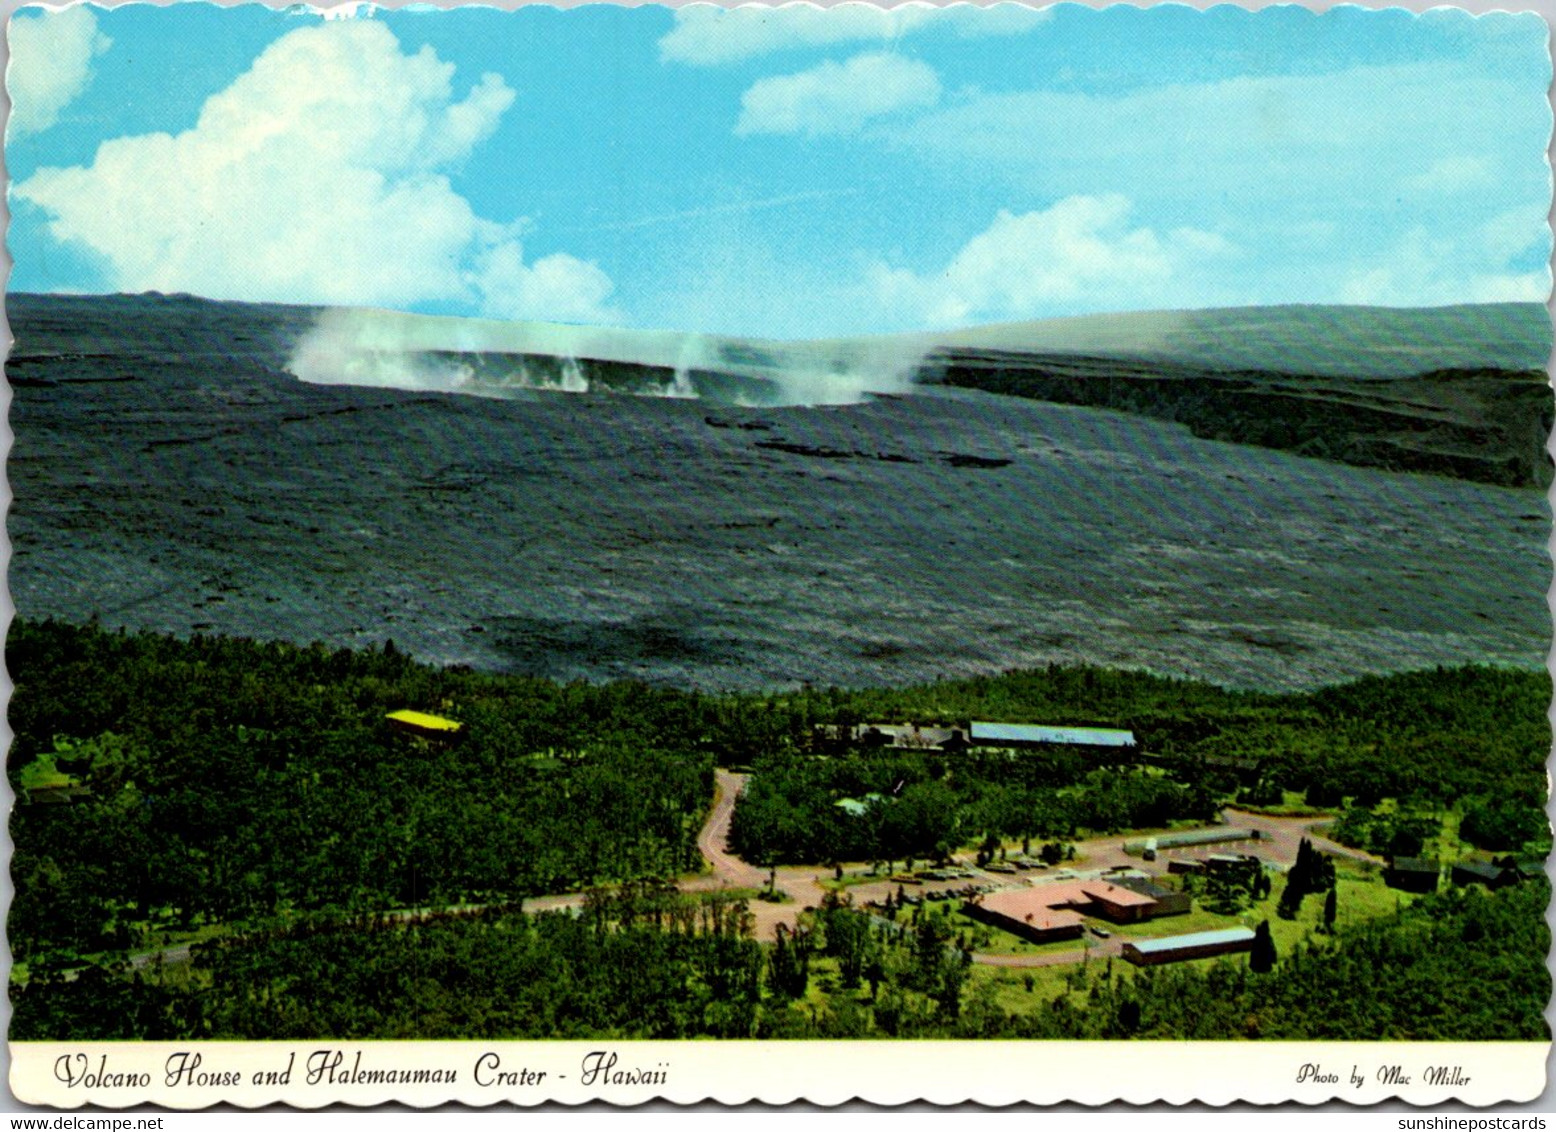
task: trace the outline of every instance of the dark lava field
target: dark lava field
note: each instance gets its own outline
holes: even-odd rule
[[[72,298],[12,295],[10,585],[17,613],[173,632],[208,632],[357,646],[388,640],[426,660],[567,679],[631,678],[701,689],[902,683],[1060,662],[1129,666],[1241,687],[1303,688],[1383,671],[1476,661],[1543,667],[1550,642],[1548,509],[1543,491],[1362,467],[1195,437],[1185,425],[1100,409],[946,387],[840,407],[755,409],[612,393],[536,394],[523,400],[302,383],[284,370],[290,349],[315,312],[161,296]]]

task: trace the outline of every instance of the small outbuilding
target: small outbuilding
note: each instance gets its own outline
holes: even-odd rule
[[[1494,890],[1518,883],[1520,876],[1516,868],[1507,868],[1488,862],[1467,861],[1454,864],[1449,875],[1453,885],[1462,887],[1471,884],[1480,884]]]
[[[1441,869],[1438,861],[1424,858],[1394,858],[1384,872],[1384,881],[1387,886],[1395,889],[1419,893],[1431,893],[1436,891],[1439,885]]]
[[[423,738],[446,742],[459,738],[464,730],[461,723],[435,715],[407,709],[389,713],[386,718],[392,726],[397,730]]]
[[[1114,874],[1112,881],[1119,886],[1128,889],[1155,901],[1155,905],[1150,914],[1153,918],[1187,913],[1191,911],[1191,899],[1189,894],[1162,886],[1147,877],[1127,874]]]

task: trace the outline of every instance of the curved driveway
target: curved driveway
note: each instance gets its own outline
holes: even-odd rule
[[[680,879],[679,886],[683,891],[702,892],[725,888],[764,889],[770,873],[739,858],[727,848],[735,804],[749,776],[717,768],[713,803],[696,840],[698,849],[712,873]],[[1381,865],[1380,858],[1315,835],[1310,830],[1322,820],[1312,817],[1274,817],[1228,809],[1223,815],[1228,824],[1258,831],[1261,839],[1248,845],[1266,860],[1287,866],[1295,860],[1300,840],[1305,836],[1321,851]],[[780,924],[793,931],[801,911],[819,906],[826,893],[813,866],[784,866],[772,874],[777,888],[786,898],[780,903],[757,900],[750,901],[756,937],[772,941]],[[1092,941],[1086,949],[1034,955],[973,954],[974,963],[1000,968],[1034,968],[1077,963],[1088,957],[1103,958],[1120,953],[1121,940]],[[1087,872],[1100,872],[1120,864],[1139,868],[1142,862],[1123,853],[1123,843],[1139,835],[1128,834],[1077,842],[1076,853],[1085,859]],[[581,907],[585,898],[583,893],[564,893],[526,899],[524,910],[535,912]],[[880,901],[898,886],[885,877],[850,889],[856,903]],[[132,956],[131,965],[141,968],[154,961],[181,962],[190,956],[188,944]],[[981,880],[1010,884],[1012,878],[979,873]],[[1216,845],[1201,848],[1215,852]]]

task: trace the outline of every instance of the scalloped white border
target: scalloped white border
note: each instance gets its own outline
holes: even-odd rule
[[[0,1098],[0,1112],[79,1108],[196,1110],[224,1104],[248,1109],[277,1103],[311,1111],[333,1105],[356,1107],[398,1102],[422,1109],[440,1105],[642,1104],[650,1101],[838,1105],[860,1100],[876,1104],[1133,1104],[1373,1105],[1399,1111],[1454,1102],[1480,1107],[1530,1104],[1533,1111],[1550,1111],[1551,1043],[967,1042],[479,1042],[9,1043],[8,1097]],[[1554,0],[1464,0],[1451,4],[1406,0],[1171,0],[1193,8],[1297,6],[1320,12],[1339,7],[1420,12],[1451,6],[1471,13],[1528,12],[1546,20],[1548,51],[1556,12]],[[449,1069],[456,1074],[454,1085],[307,1085],[307,1058],[321,1049],[338,1050],[374,1069]],[[295,5],[268,0],[270,8],[303,8],[331,19],[370,17],[375,10],[534,7],[523,0],[361,0]],[[579,1072],[584,1057],[599,1049],[618,1053],[620,1067],[667,1065],[664,1085],[583,1086]],[[148,1074],[147,1089],[71,1087],[58,1073],[59,1059],[80,1054],[94,1067],[105,1057],[110,1071]],[[237,1071],[246,1083],[229,1089],[168,1084],[167,1059],[178,1053],[200,1053],[202,1072]],[[481,1086],[475,1079],[475,1061],[494,1052],[507,1070],[524,1066],[547,1075],[534,1087]],[[621,6],[836,7],[840,4],[795,0],[788,3],[632,0],[603,0]],[[292,1060],[291,1085],[247,1084],[254,1073],[274,1072]],[[26,6],[60,10],[78,3],[0,0],[0,19]],[[1458,1068],[1462,1085],[1433,1086],[1423,1079],[1433,1067]],[[993,7],[994,3],[907,1],[882,7]],[[1296,1079],[1306,1064],[1339,1077],[1338,1084]],[[1411,1085],[1379,1082],[1377,1069],[1397,1064]],[[89,0],[98,8],[134,3],[168,6],[185,0]],[[1082,7],[1104,9],[1130,0],[1061,0]],[[0,900],[8,910],[13,892],[8,869],[0,877]],[[0,587],[0,621],[15,615],[8,592]],[[566,10],[602,0],[554,0],[543,5]],[[14,801],[7,781],[0,775],[0,796],[8,812]],[[11,850],[8,831],[0,828],[0,849],[8,866]],[[9,279],[9,247],[0,246],[0,270]],[[0,420],[0,445],[9,454],[10,428]],[[9,1002],[0,996],[0,1020],[9,1027]],[[0,224],[10,226],[6,200],[0,196]],[[9,541],[0,528],[1,561],[9,558]],[[0,690],[9,699],[10,677],[0,670]],[[1546,915],[1556,937],[1555,900]],[[1364,1075],[1359,1088],[1349,1080],[1353,1068]],[[1555,998],[1545,1014],[1556,1029]],[[10,503],[9,484],[2,484],[0,503]],[[216,0],[224,8],[251,0]]]
[[[938,1105],[1035,1103],[1228,1104],[1239,1101],[1372,1104],[1397,1099],[1416,1106],[1455,1101],[1476,1107],[1537,1099],[1545,1088],[1547,1043],[1027,1042],[973,1041],[409,1042],[13,1043],[10,1080],[16,1096],[30,1104],[61,1108],[158,1106],[192,1110],[223,1103],[248,1108],[280,1103],[306,1109],[401,1102],[419,1108],[455,1102],[472,1106],[607,1103],[635,1106],[649,1101],[840,1105],[856,1099],[888,1106],[920,1101]],[[421,1084],[391,1084],[351,1079],[355,1073],[423,1072],[443,1080]],[[586,1072],[609,1058],[619,1082]],[[255,1083],[255,1075],[285,1072],[288,1083]],[[309,1072],[339,1060],[335,1078]]]

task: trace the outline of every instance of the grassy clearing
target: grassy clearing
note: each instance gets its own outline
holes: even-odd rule
[[[1471,859],[1478,855],[1473,847],[1460,840],[1459,832],[1462,815],[1452,811],[1445,811],[1442,815],[1441,827],[1436,840],[1436,855],[1439,860],[1450,865],[1466,859]]]
[[[1234,808],[1244,812],[1273,817],[1306,817],[1321,818],[1333,816],[1336,812],[1336,807],[1318,807],[1307,804],[1304,793],[1284,790],[1282,803],[1277,804],[1259,805],[1240,803],[1235,803]]]
[[[51,752],[40,755],[22,769],[19,776],[21,786],[27,790],[56,789],[80,785],[77,780],[58,769],[55,762],[55,757]]]
[[[1070,984],[1077,968],[1069,965],[1026,969],[993,968],[975,965],[971,973],[970,987],[988,986],[993,988],[995,1002],[1001,1009],[1014,1014],[1026,1013],[1046,1006],[1062,994],[1070,997],[1073,1006],[1084,1006],[1085,992],[1072,990]],[[1114,972],[1129,965],[1115,962]]]
[[[762,890],[754,887],[731,887],[703,892],[696,892],[689,894],[704,902],[710,902],[716,899],[753,901],[760,898]]]
[[[1162,917],[1129,924],[1107,924],[1107,929],[1121,937],[1145,939],[1223,929],[1242,925],[1256,914],[1252,911],[1230,916],[1215,913],[1196,906],[1186,914]],[[1273,902],[1269,902],[1269,914],[1273,916]]]
[[[824,888],[836,891],[843,891],[857,886],[888,881],[891,874],[884,872],[872,873],[867,870],[860,872],[850,872],[846,871],[841,879],[834,876],[820,876],[819,881],[820,885]]]

